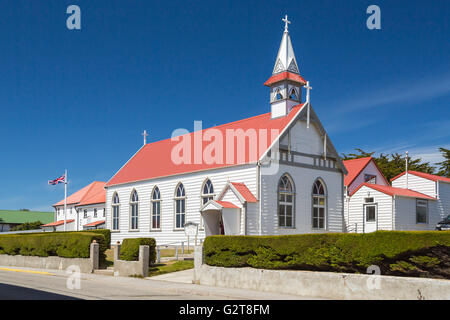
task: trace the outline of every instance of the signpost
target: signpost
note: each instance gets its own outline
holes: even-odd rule
[[[198,223],[192,222],[186,222],[184,228],[185,226],[184,230],[187,237],[188,247],[188,253],[189,251],[189,238],[191,237],[195,237],[195,245],[197,245],[198,226]]]

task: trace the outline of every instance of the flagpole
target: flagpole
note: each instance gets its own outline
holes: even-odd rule
[[[408,156],[408,151],[406,151],[406,172],[405,170],[406,174],[406,188],[407,190],[409,186],[408,183],[408,159],[409,161]]]
[[[65,187],[64,206],[64,231],[66,231],[66,220],[67,204],[67,168],[65,171],[65,177],[64,181]]]

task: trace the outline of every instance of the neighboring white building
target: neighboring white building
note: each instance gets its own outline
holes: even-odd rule
[[[104,187],[106,182],[95,181],[90,184],[67,197],[66,228],[67,231],[74,231],[90,229],[103,228],[105,227],[106,214],[105,209],[105,202],[106,192]],[[43,226],[46,231],[64,231],[64,199],[54,205],[56,221],[52,223]]]
[[[307,83],[300,75],[288,31],[286,26],[272,75],[265,85],[270,88],[270,98],[271,112],[215,127],[144,145],[106,184],[106,206],[107,228],[111,230],[112,243],[128,238],[143,237],[154,237],[158,244],[179,243],[186,240],[184,225],[188,222],[198,224],[198,238],[216,234],[275,235],[343,231],[343,181],[346,170],[315,112],[307,101],[302,103],[301,90]]]
[[[404,172],[392,179],[392,184],[394,187],[407,188],[423,193],[436,199],[436,213],[430,210],[430,214],[427,220],[428,228],[431,229],[435,229],[436,223],[442,220],[450,214],[450,178],[414,171],[408,171],[408,175]]]
[[[380,230],[434,230],[437,223],[450,213],[450,179],[438,176],[412,171],[408,171],[408,183],[407,185],[405,172],[392,179],[391,187],[371,157],[344,161],[348,174],[345,179],[346,190],[344,215],[346,231],[364,233]]]

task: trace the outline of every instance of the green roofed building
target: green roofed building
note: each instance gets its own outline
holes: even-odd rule
[[[54,221],[54,213],[50,212],[27,211],[23,210],[24,211],[16,210],[0,210],[0,232],[10,231],[13,227],[27,222],[31,223],[32,222],[40,221],[44,224],[46,224]]]

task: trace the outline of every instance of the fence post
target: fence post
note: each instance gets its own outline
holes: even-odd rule
[[[160,248],[158,245],[156,249],[157,251],[157,260],[156,258],[157,263],[160,263],[161,259],[160,259],[161,257]]]
[[[195,246],[194,249],[194,270],[193,281],[191,281],[195,284],[200,284],[200,279],[201,269],[203,262],[203,246],[199,245],[201,246]]]
[[[117,241],[115,246],[114,249],[114,261],[119,260],[120,260],[120,248],[121,246],[119,241]]]
[[[99,269],[99,244],[95,241],[97,240],[93,240],[93,241],[90,245],[90,260],[92,268],[92,273],[93,271],[94,270]]]
[[[142,276],[146,277],[148,276],[149,266],[149,246],[147,245],[140,245],[139,248],[139,261],[141,265],[142,269]]]
[[[175,259],[178,260],[178,245],[176,245],[175,248]]]
[[[181,254],[184,255],[184,242],[185,241],[181,242]],[[189,247],[189,244],[188,245]]]

